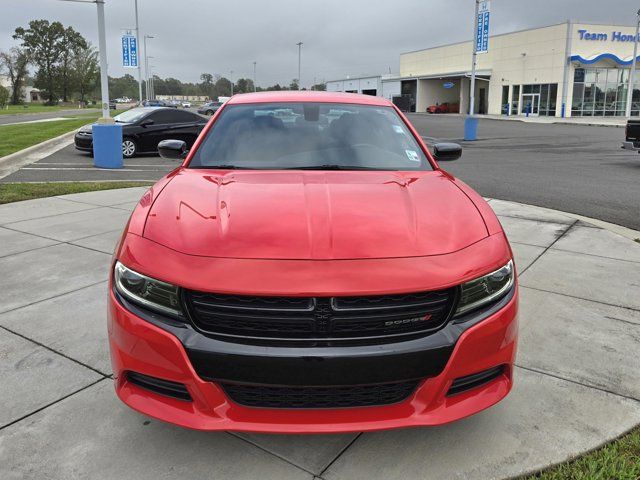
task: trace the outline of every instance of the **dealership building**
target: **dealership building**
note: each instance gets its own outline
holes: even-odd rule
[[[475,112],[490,114],[566,116],[624,116],[629,75],[633,54],[635,27],[570,21],[554,25],[490,36],[488,52],[477,56],[475,96]],[[471,68],[472,42],[469,41],[408,52],[400,54],[400,75],[343,79],[327,82],[327,90],[374,94],[392,99],[403,98],[411,111],[425,112],[428,106],[448,103],[451,111],[468,111]],[[640,86],[634,89],[631,115],[638,115],[640,108]],[[640,75],[636,75],[636,85],[640,85]],[[360,88],[364,80],[367,88]]]

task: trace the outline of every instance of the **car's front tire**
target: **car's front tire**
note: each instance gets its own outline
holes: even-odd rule
[[[127,158],[131,158],[135,156],[137,152],[137,147],[136,142],[129,138],[124,138],[122,144],[122,149],[123,157]]]
[[[206,113],[207,116],[212,116],[214,113],[214,111],[212,110],[207,110]]]

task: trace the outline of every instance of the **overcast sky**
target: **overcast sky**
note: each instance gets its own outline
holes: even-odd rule
[[[192,0],[139,0],[141,35],[152,35],[156,37],[148,42],[149,55],[157,57],[149,61],[161,77],[173,76],[184,81],[197,81],[203,72],[229,76],[232,69],[236,78],[253,76],[253,62],[257,61],[257,84],[265,87],[275,83],[287,84],[297,76],[297,42],[304,42],[302,54],[302,84],[363,74],[398,73],[399,53],[470,39],[473,32],[473,0]],[[498,33],[562,22],[569,19],[628,25],[632,25],[639,2],[630,0],[492,0],[491,33]],[[53,0],[0,0],[0,50],[16,45],[11,36],[16,26],[26,26],[31,19],[44,18],[72,26],[97,46],[96,6]],[[134,0],[106,0],[106,11],[109,75],[119,76],[131,70],[120,67],[120,36],[125,29],[134,27]]]

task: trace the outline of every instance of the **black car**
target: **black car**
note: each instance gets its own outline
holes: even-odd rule
[[[188,147],[192,146],[200,132],[208,121],[201,116],[188,111],[162,107],[143,107],[141,108],[133,108],[118,115],[113,119],[123,127],[123,138],[122,149],[124,158],[129,158],[142,153],[155,153],[159,142],[166,139],[174,139],[186,141]],[[75,135],[75,148],[82,151],[93,152],[92,125],[88,124],[81,128]]]
[[[223,102],[219,102],[215,101],[217,102],[209,102],[202,105],[197,111],[200,114],[207,115],[211,116],[212,115],[222,106]]]

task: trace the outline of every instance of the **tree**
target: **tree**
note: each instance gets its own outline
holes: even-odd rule
[[[314,84],[311,88],[311,90],[320,91],[326,91],[326,84],[324,83],[317,83],[319,84]]]
[[[254,87],[253,80],[244,78],[239,78],[235,84],[234,93],[247,93],[252,92],[254,91]]]
[[[77,51],[72,58],[70,64],[72,81],[80,96],[80,101],[84,102],[88,92],[94,89],[97,85],[99,76],[98,53],[96,49],[91,44],[87,44],[86,47]]]
[[[65,33],[63,25],[59,22],[55,22],[51,23],[47,20],[31,20],[27,29],[20,27],[16,28],[13,38],[22,41],[22,46],[27,52],[32,60],[38,67],[38,71],[36,77],[36,86],[45,89],[47,98],[49,104],[54,104],[56,100],[55,87],[55,77],[58,70],[59,60],[63,53]]]
[[[61,77],[62,92],[63,102],[67,102],[71,80],[71,66],[72,60],[77,53],[87,48],[87,42],[81,34],[76,31],[71,27],[68,27],[63,30],[62,41],[62,54],[60,57],[60,65],[59,70]]]
[[[10,95],[9,91],[4,87],[0,85],[0,108],[5,108],[9,99]]]
[[[109,77],[109,92],[111,97],[114,98],[122,97],[137,98],[138,94],[138,84],[136,79],[131,74],[126,74],[121,77]],[[145,86],[143,83],[143,89]]]
[[[290,84],[289,87],[290,90],[298,90],[299,88],[299,83],[298,79],[293,79]]]
[[[215,84],[215,89],[217,93],[216,97],[217,96],[231,96],[231,84],[230,80],[224,77],[220,77]]]
[[[22,102],[22,92],[28,72],[29,57],[26,50],[15,47],[7,52],[0,52],[0,66],[4,66],[4,67],[8,73],[12,86],[11,95],[11,104],[18,104]]]

